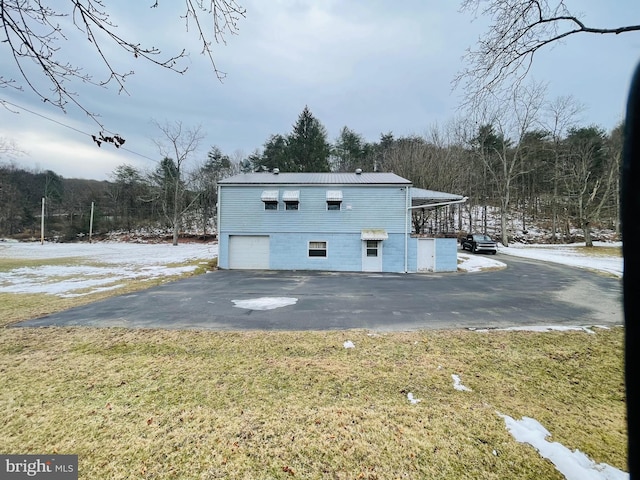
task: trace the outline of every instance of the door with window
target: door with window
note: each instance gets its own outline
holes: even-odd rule
[[[362,243],[362,271],[367,272],[382,272],[382,241],[378,240],[364,240]]]

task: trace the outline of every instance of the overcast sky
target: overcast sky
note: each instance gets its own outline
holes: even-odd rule
[[[203,161],[214,144],[228,155],[247,155],[261,148],[271,134],[289,134],[305,104],[326,128],[331,142],[345,125],[370,141],[377,141],[382,133],[392,132],[396,136],[426,133],[433,125],[443,126],[460,115],[458,108],[461,91],[452,91],[452,78],[463,68],[462,57],[485,30],[488,21],[458,12],[460,2],[433,0],[382,1],[292,0],[239,0],[248,13],[239,23],[239,34],[226,39],[227,45],[213,45],[218,68],[228,74],[223,83],[217,80],[207,59],[201,55],[194,30],[187,32],[180,17],[182,2],[160,2],[158,8],[149,8],[153,0],[106,2],[121,35],[170,54],[185,48],[191,53],[184,65],[190,69],[183,75],[161,69],[107,46],[106,51],[118,71],[136,71],[126,82],[127,94],[116,89],[73,85],[88,109],[99,114],[107,129],[126,138],[125,149],[117,150],[109,144],[98,148],[88,135],[100,130],[85,114],[70,106],[66,115],[36,98],[28,89],[19,93],[7,88],[0,90],[0,98],[19,106],[17,115],[0,107],[0,137],[14,141],[24,153],[12,160],[23,168],[53,171],[67,178],[107,179],[118,165],[129,164],[146,171],[162,158],[153,140],[162,137],[154,122],[180,121],[186,127],[201,127],[205,137],[190,165]],[[529,79],[546,83],[548,100],[572,94],[584,107],[581,124],[596,124],[609,131],[622,121],[631,77],[640,56],[640,32],[613,36],[579,34],[537,54]],[[636,0],[566,0],[573,13],[583,13],[587,25],[610,28],[640,22],[640,3]],[[60,52],[100,80],[105,74],[83,37],[72,33]],[[5,43],[0,46],[0,76],[17,76]]]

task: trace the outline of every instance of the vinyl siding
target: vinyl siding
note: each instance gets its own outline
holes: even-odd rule
[[[457,272],[457,240],[454,238],[435,238],[434,253],[435,263],[433,272]],[[417,249],[417,244],[419,240],[417,237],[410,237],[408,240],[408,260],[407,271],[413,273],[417,273],[417,258],[418,254]]]
[[[250,233],[260,232],[265,233],[279,232],[284,233],[324,232],[329,233],[358,233],[363,229],[379,228],[391,233],[403,233],[405,226],[405,189],[399,186],[338,186],[334,185],[318,186],[286,185],[234,186],[221,186],[220,204],[220,220],[221,232]],[[265,211],[261,197],[263,190],[279,190],[278,211]],[[327,210],[326,195],[327,190],[340,190],[344,193],[340,211]],[[282,197],[285,190],[300,190],[299,210],[286,210]]]
[[[219,268],[229,268],[229,236],[234,235],[268,235],[270,244],[269,259],[269,269],[279,270],[362,271],[362,249],[361,230],[383,229],[389,237],[382,242],[382,271],[387,272],[405,272],[405,239],[407,243],[407,271],[417,272],[417,238],[405,237],[406,201],[406,185],[375,185],[331,184],[274,184],[221,184],[219,200]],[[455,239],[435,239],[435,272],[457,271],[457,245]],[[326,195],[327,190],[341,190],[343,198],[340,211],[327,210]],[[261,196],[265,190],[278,190],[278,211],[265,210]],[[308,257],[308,245],[310,241],[327,241],[327,257]],[[283,195],[285,191],[299,191],[299,210],[285,210]]]
[[[457,272],[457,239],[453,238],[435,238],[435,272]]]

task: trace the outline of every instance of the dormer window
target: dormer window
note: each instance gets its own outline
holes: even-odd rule
[[[263,201],[265,210],[278,210],[278,204],[279,190],[266,190],[262,192],[261,199]]]
[[[285,204],[285,210],[299,210],[299,205],[300,193],[298,189],[294,191],[284,191],[282,200]]]
[[[341,210],[341,206],[343,198],[342,191],[338,190],[330,190],[326,192],[327,210]]]

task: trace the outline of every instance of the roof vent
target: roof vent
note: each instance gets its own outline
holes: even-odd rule
[[[273,174],[276,175],[280,174],[279,173],[279,168],[274,168],[273,170]]]
[[[362,169],[358,168],[355,171],[356,174],[359,175],[362,173]]]

